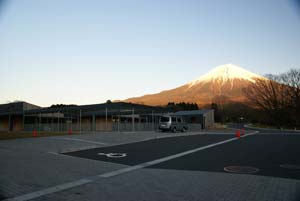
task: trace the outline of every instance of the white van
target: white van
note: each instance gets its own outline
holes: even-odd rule
[[[160,117],[159,128],[162,131],[171,131],[175,133],[175,132],[180,131],[184,132],[187,131],[188,127],[186,123],[183,121],[182,117],[178,116],[173,116],[168,115]]]

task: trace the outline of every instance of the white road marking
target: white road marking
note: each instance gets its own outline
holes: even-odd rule
[[[260,131],[254,131],[254,132],[247,134],[241,136],[241,137],[245,137],[250,136],[256,134],[260,133],[258,132]]]
[[[113,158],[122,158],[127,156],[127,153],[106,153],[108,154],[104,153],[99,153],[96,155],[105,155],[106,157]]]
[[[47,153],[59,156],[61,156],[63,154],[61,154],[54,152],[47,152]],[[63,156],[64,156],[65,155],[63,155]]]
[[[102,145],[109,145],[106,143],[98,142],[94,141],[86,140],[75,138],[52,138],[54,139],[61,140],[65,140],[76,141],[88,143]]]
[[[159,159],[143,163],[138,165],[132,166],[114,171],[98,175],[91,177],[85,178],[75,181],[55,186],[38,191],[22,195],[14,198],[4,200],[7,201],[25,201],[37,198],[43,196],[72,188],[83,185],[89,183],[90,183],[100,178],[107,178],[119,175],[150,166],[164,162],[170,160],[190,154],[203,150],[223,144],[240,139],[235,137],[236,138],[231,138],[227,140],[208,145],[180,153]],[[240,137],[245,137],[259,133],[256,131],[252,133],[250,133],[242,136]]]

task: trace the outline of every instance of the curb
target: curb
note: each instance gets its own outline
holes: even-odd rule
[[[262,128],[246,125],[243,126],[250,129],[255,129],[269,131],[282,131],[295,132],[299,132],[300,134],[300,130],[296,130],[284,129],[273,129],[269,128],[271,129],[266,128]]]

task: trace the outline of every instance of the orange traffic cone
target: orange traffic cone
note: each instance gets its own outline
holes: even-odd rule
[[[236,137],[239,138],[240,138],[241,135],[240,130],[237,130],[236,133]]]
[[[34,127],[33,133],[33,137],[37,137],[37,132],[35,128]]]

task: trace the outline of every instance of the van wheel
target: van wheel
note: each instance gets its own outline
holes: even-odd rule
[[[176,133],[177,129],[176,131],[176,127],[175,126],[172,130],[173,133]]]

